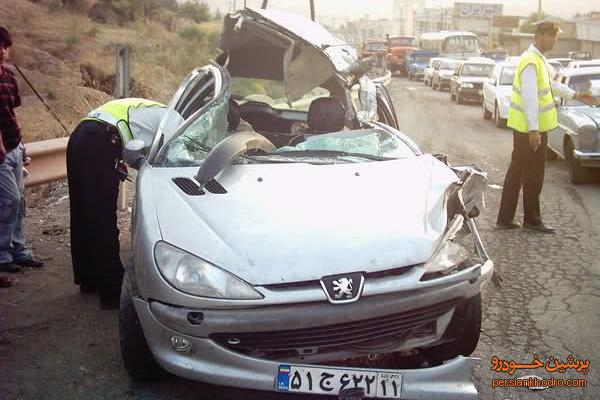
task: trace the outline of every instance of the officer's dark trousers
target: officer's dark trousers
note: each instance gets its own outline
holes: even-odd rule
[[[120,158],[121,146],[118,134],[114,128],[96,121],[82,121],[71,135],[67,146],[67,167],[70,203],[71,253],[75,283],[97,288],[101,299],[105,296],[112,299],[119,294],[123,272],[123,268],[119,254],[120,249],[116,210],[119,187],[119,177],[114,167],[116,158]]]
[[[541,133],[542,143],[536,152],[533,152],[529,146],[529,134],[520,133],[514,130],[513,135],[513,150],[510,163],[505,177],[498,219],[498,223],[507,223],[513,221],[516,211],[520,189],[523,188],[524,223],[531,224],[538,224],[542,222],[540,212],[540,196],[543,184],[545,171],[545,162],[547,147],[547,133]]]

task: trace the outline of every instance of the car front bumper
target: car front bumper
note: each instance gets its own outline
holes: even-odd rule
[[[363,297],[360,301],[342,306],[321,302],[240,309],[212,309],[192,310],[135,297],[134,303],[149,347],[159,365],[167,371],[188,379],[257,390],[276,391],[276,381],[279,365],[284,364],[319,366],[310,356],[287,358],[264,358],[245,354],[215,339],[214,333],[230,333],[233,338],[239,333],[291,330],[313,327],[328,326],[384,316],[391,312],[398,313],[459,299],[465,300],[479,293],[482,285],[490,280],[494,264],[488,260],[482,265],[446,277],[424,282],[423,288],[384,295]],[[451,398],[477,398],[476,391],[470,379],[470,369],[474,359],[458,358],[434,368],[395,371],[403,375],[402,394],[405,399],[420,398],[442,399]],[[406,343],[410,348],[436,345],[449,324],[455,308],[437,317],[434,335]],[[177,351],[173,344],[174,338],[182,338],[191,345],[187,352]],[[188,318],[191,311],[202,312],[203,318],[199,324],[192,324]],[[356,371],[365,368],[351,368]]]
[[[450,86],[450,77],[440,77],[439,82],[439,87],[442,88],[449,88]]]
[[[161,367],[171,373],[188,379],[208,382],[218,385],[268,391],[276,391],[277,378],[280,365],[288,363],[245,356],[221,347],[211,340],[182,334],[163,325],[152,313],[148,304],[140,299],[135,299],[135,305],[148,343],[155,358]],[[460,356],[438,367],[401,370],[376,370],[386,372],[394,372],[402,374],[403,378],[401,395],[403,399],[421,399],[444,400],[449,398],[460,399],[478,399],[477,391],[472,381],[471,370],[478,359]],[[185,338],[191,346],[190,352],[176,352],[171,343],[173,337]],[[353,371],[373,371],[365,368],[352,368]]]
[[[483,98],[481,88],[464,88],[460,87],[462,88],[458,88],[458,92],[460,93],[462,98],[467,101],[481,102]]]
[[[592,152],[582,151],[575,149],[574,152],[574,157],[579,160],[581,166],[586,167],[600,168],[600,152]]]

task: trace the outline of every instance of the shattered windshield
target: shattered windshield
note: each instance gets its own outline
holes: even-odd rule
[[[405,158],[415,156],[414,152],[409,145],[400,138],[381,129],[362,129],[309,136],[302,142],[294,146],[284,146],[269,155],[297,158],[309,158],[315,160],[319,159],[322,161],[333,158],[340,160],[351,161],[379,160]]]
[[[322,97],[330,97],[330,92],[323,88],[317,87],[309,91],[301,98],[289,104],[285,94],[284,82],[271,80],[233,77],[232,82],[231,96],[241,105],[247,102],[260,102],[265,103],[274,108],[279,109],[303,111],[308,111],[312,100]]]
[[[167,144],[158,157],[157,164],[164,166],[187,166],[196,165],[207,156],[208,152],[217,144],[226,137],[228,131],[227,127],[228,97],[224,96],[212,104],[211,108],[194,120],[176,137]]]
[[[302,162],[320,164],[329,164],[353,162],[380,161],[403,158],[414,157],[416,153],[408,142],[399,137],[380,129],[362,129],[309,136],[302,142],[294,146],[284,146],[271,153],[251,151],[235,163],[274,163],[289,162],[293,163]],[[210,151],[219,141],[226,137],[220,133],[226,123],[226,102],[209,112],[194,124],[183,134],[179,136],[168,145],[163,157],[160,162],[160,166],[174,167],[197,166],[205,159]]]

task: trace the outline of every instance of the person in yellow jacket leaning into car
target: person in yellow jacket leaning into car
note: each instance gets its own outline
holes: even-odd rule
[[[497,223],[497,229],[512,229],[521,227],[514,219],[521,187],[523,186],[524,217],[523,228],[537,233],[554,233],[554,229],[542,221],[540,210],[540,198],[544,177],[547,146],[547,133],[558,126],[557,112],[553,96],[575,99],[589,105],[600,103],[587,92],[576,92],[564,84],[553,81],[544,53],[553,49],[561,30],[557,21],[546,19],[536,23],[535,42],[521,56],[515,73],[507,124],[513,131],[513,149],[510,164],[506,173]]]

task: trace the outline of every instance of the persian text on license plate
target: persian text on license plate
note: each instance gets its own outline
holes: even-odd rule
[[[363,388],[367,397],[392,398],[401,398],[402,375],[398,373],[371,371],[362,371],[347,369],[304,367],[289,365],[280,365],[277,380],[277,390],[285,392],[294,392],[337,395],[341,390],[358,387]]]

